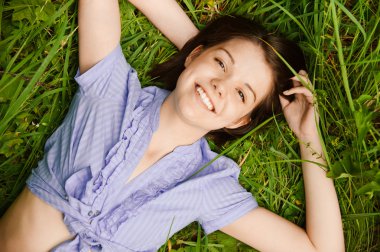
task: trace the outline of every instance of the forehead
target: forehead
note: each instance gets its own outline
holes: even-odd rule
[[[265,97],[272,85],[273,81],[273,73],[271,68],[265,58],[263,49],[258,45],[247,39],[239,38],[235,38],[217,45],[211,48],[213,52],[222,56],[227,62],[229,69],[233,75],[241,81],[250,84],[252,88],[257,92],[258,99]]]

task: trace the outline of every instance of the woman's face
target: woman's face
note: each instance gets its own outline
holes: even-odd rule
[[[236,38],[204,50],[198,46],[188,57],[185,64],[185,69],[181,74],[177,82],[177,86],[172,93],[174,101],[175,110],[179,117],[187,123],[193,126],[199,127],[207,131],[223,128],[237,128],[249,122],[250,113],[256,105],[260,103],[270,92],[272,84],[272,72],[264,57],[264,53],[261,48],[250,41],[244,39]]]

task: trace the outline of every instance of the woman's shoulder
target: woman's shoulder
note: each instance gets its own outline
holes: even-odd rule
[[[200,167],[196,176],[199,177],[206,176],[212,179],[216,179],[226,177],[233,177],[237,182],[240,172],[240,168],[236,162],[230,158],[219,154],[211,150],[208,143],[206,139],[203,138],[200,143],[201,157]]]

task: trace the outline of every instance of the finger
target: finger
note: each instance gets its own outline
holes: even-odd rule
[[[312,90],[312,85],[307,73],[305,70],[300,70],[296,76],[294,76],[291,78],[295,87],[300,86],[302,85],[307,87]]]
[[[293,95],[293,94],[298,95],[302,95],[309,101],[307,102],[313,103],[314,101],[314,96],[312,92],[308,89],[302,86],[298,86],[300,87],[295,87],[283,92],[284,95]]]
[[[299,79],[295,76],[291,78],[293,85],[293,87],[297,87],[302,86],[301,81],[301,79]]]
[[[299,74],[303,76],[308,77],[308,75],[306,71],[302,69],[302,70],[299,71]]]
[[[282,108],[286,107],[290,102],[286,99],[280,95],[279,96],[280,103],[282,107]]]
[[[313,93],[307,88],[303,86],[298,86],[300,87],[294,87],[287,90],[283,92],[286,95],[299,94],[303,94],[307,96],[313,96]]]
[[[293,85],[296,87],[303,85],[304,86],[311,88],[312,84],[311,86],[311,81],[309,80],[307,76],[297,75],[295,76],[294,76],[290,79],[293,81]]]

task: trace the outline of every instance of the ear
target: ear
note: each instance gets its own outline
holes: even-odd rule
[[[249,123],[251,120],[250,116],[246,115],[248,116],[245,116],[234,122],[226,127],[226,128],[231,129],[235,129],[245,125]]]
[[[201,53],[203,49],[203,45],[200,45],[198,46],[192,50],[190,54],[187,57],[185,61],[185,62],[184,66],[186,67]]]

